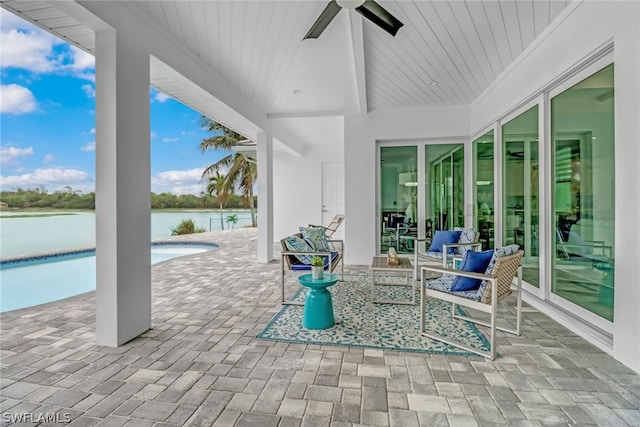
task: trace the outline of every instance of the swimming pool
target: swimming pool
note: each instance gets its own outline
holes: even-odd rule
[[[0,262],[0,312],[3,312],[50,302],[94,290],[96,286],[96,267],[95,250],[84,250],[52,255],[9,261]],[[155,243],[151,250],[151,263],[154,264],[174,258],[208,251],[217,248],[216,244],[196,243]]]

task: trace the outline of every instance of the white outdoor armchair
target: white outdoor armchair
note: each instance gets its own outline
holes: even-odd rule
[[[421,268],[421,297],[420,308],[421,312],[420,331],[423,336],[457,347],[493,360],[496,356],[495,343],[496,329],[520,336],[522,304],[522,271],[521,262],[524,252],[520,250],[508,255],[498,255],[502,253],[508,253],[507,248],[498,248],[494,255],[495,261],[490,274],[475,273],[434,266],[426,266]],[[490,332],[489,351],[480,350],[438,334],[437,331],[427,331],[425,322],[426,298],[435,298],[452,303],[452,317],[476,323],[488,327]],[[497,326],[497,306],[499,302],[512,294],[513,277],[517,277],[516,300],[516,329]],[[455,275],[483,280],[483,283],[478,290],[470,291],[454,292],[450,291]],[[457,314],[457,305],[484,312],[489,314],[490,318],[489,322],[470,317]],[[432,272],[443,273],[442,277],[436,279],[428,280],[427,275]]]

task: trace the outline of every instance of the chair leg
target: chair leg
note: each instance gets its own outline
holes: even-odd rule
[[[489,352],[490,356],[490,360],[495,360],[495,349],[496,327],[497,303],[494,299],[492,302],[492,309],[490,314],[491,318],[490,337],[490,347]]]
[[[281,304],[285,305],[285,277],[284,260],[284,256],[281,256]]]
[[[285,264],[284,257],[286,255],[281,255],[281,305],[304,305],[304,302],[300,302],[288,300],[285,300],[285,271],[284,262]]]
[[[425,283],[424,270],[421,275],[420,288],[420,332],[423,333],[425,332],[425,314],[426,306],[425,297],[426,299],[425,291],[426,281]]]
[[[517,300],[516,321],[516,336],[520,336],[521,332],[521,328],[522,306],[522,266],[518,267],[517,279],[518,287],[516,296]]]

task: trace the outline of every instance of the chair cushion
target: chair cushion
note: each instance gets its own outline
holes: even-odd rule
[[[290,269],[293,271],[300,271],[311,270],[311,265],[309,264],[296,263],[292,264]],[[332,263],[336,263],[335,262],[339,254],[338,252],[331,252],[331,255]],[[328,269],[329,264],[328,259],[329,258],[325,256],[321,256],[323,257],[325,262],[324,265],[324,270]]]
[[[449,231],[437,230],[429,248],[429,252],[442,252],[442,248],[444,244],[453,244],[458,242],[461,232],[460,230],[454,231]],[[454,248],[448,248],[448,254],[454,254]]]
[[[330,247],[326,237],[326,231],[324,227],[299,227],[299,229],[303,239],[316,251],[330,251]]]
[[[310,246],[304,239],[297,235],[288,236],[284,239],[287,250],[297,252],[313,252],[316,250]],[[309,255],[294,255],[297,260],[304,264],[310,265],[313,256]]]
[[[493,256],[494,252],[492,250],[481,252],[477,252],[469,249],[465,254],[460,269],[462,271],[481,273],[485,272],[489,263]],[[456,276],[451,287],[451,291],[464,291],[477,290],[480,286],[483,280],[459,276]]]
[[[474,300],[475,301],[480,301],[481,295],[477,290],[465,291],[452,291],[451,288],[452,284],[455,279],[455,276],[446,274],[439,278],[431,280],[427,282],[427,288],[439,291],[444,292]]]
[[[461,233],[459,239],[458,243],[475,243],[476,239],[477,231],[473,228],[460,228]],[[466,252],[473,249],[472,246],[461,246],[456,248],[456,253],[460,255],[465,255]],[[458,231],[458,228],[454,229]]]

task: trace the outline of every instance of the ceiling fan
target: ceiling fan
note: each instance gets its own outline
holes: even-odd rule
[[[349,9],[353,8],[365,17],[393,36],[395,36],[397,32],[404,24],[392,15],[385,9],[373,0],[331,0],[314,23],[303,39],[318,38],[343,7]]]

